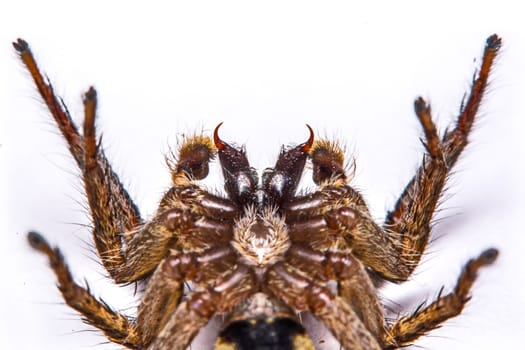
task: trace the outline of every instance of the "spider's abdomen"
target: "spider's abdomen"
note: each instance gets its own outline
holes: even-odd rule
[[[313,343],[291,308],[277,299],[264,292],[258,292],[236,306],[225,322],[225,326],[220,333],[215,344],[215,350],[315,350]]]
[[[313,345],[304,328],[296,320],[285,317],[263,317],[241,320],[230,323],[220,334],[215,347],[216,350],[314,350]]]

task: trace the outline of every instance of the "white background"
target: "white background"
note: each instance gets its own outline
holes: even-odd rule
[[[89,222],[78,173],[30,79],[9,44],[18,37],[26,39],[78,122],[82,118],[81,94],[94,83],[100,100],[98,125],[108,156],[147,218],[170,181],[163,156],[182,133],[202,129],[209,132],[222,120],[221,138],[246,145],[252,164],[260,169],[273,164],[281,144],[304,142],[307,122],[322,136],[337,137],[345,142],[350,156],[356,157],[357,172],[352,184],[361,190],[380,221],[412,175],[421,157],[420,129],[412,109],[414,97],[421,95],[430,100],[441,131],[452,121],[479,61],[486,36],[496,32],[505,39],[470,145],[455,170],[439,218],[446,218],[435,227],[434,240],[412,280],[400,286],[387,286],[384,299],[410,313],[421,301],[435,297],[442,284],[447,292],[453,286],[463,264],[487,247],[495,246],[502,252],[495,265],[483,270],[472,291],[473,297],[463,314],[417,342],[415,349],[521,349],[521,332],[525,329],[523,235],[525,145],[520,139],[525,129],[523,110],[518,102],[523,100],[525,37],[519,23],[521,10],[511,1],[466,1],[453,5],[447,1],[379,2],[305,2],[267,1],[255,4],[239,1],[195,2],[65,2],[49,1],[6,1],[0,7],[0,112],[1,208],[0,253],[0,349],[119,349],[82,322],[76,313],[63,304],[46,260],[28,247],[24,234],[35,228],[63,250],[77,280],[87,279],[96,295],[122,311],[133,314],[133,288],[114,286],[95,261],[89,230],[82,226]]]

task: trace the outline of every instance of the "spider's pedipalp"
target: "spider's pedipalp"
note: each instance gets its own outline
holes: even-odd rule
[[[313,180],[315,184],[319,185],[325,182],[332,181],[339,179],[346,182],[347,178],[345,173],[344,164],[344,154],[338,143],[330,140],[317,140],[309,151],[309,156],[312,162],[313,168]]]
[[[187,183],[188,180],[201,180],[207,177],[209,170],[209,162],[214,159],[217,151],[210,137],[201,134],[197,134],[190,137],[184,137],[182,142],[178,149],[175,162],[168,158],[167,162],[172,176],[172,180],[174,184],[182,184]]]

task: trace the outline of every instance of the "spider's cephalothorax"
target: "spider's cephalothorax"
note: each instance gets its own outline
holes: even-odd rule
[[[213,316],[223,315],[224,325],[215,343],[215,349],[227,350],[314,349],[314,344],[296,316],[299,311],[308,311],[327,327],[345,349],[391,349],[405,346],[450,318],[459,314],[470,297],[469,293],[479,268],[493,262],[497,256],[496,249],[488,249],[466,264],[454,290],[415,312],[387,324],[376,289],[382,280],[401,282],[407,279],[418,265],[429,239],[432,218],[449,173],[464,148],[484,93],[492,65],[502,41],[495,34],[487,39],[482,63],[467,100],[463,103],[456,124],[440,138],[432,119],[429,105],[420,97],[415,102],[415,112],[424,130],[426,151],[421,165],[382,224],[373,221],[361,195],[351,187],[345,173],[343,152],[335,142],[315,140],[311,127],[309,139],[296,147],[283,147],[274,168],[265,169],[260,179],[249,163],[243,148],[237,148],[220,139],[217,126],[212,137],[200,135],[184,139],[175,158],[168,162],[174,185],[163,197],[152,220],[144,222],[137,208],[113,171],[98,142],[95,130],[96,92],[90,87],[84,98],[85,113],[83,131],[79,132],[67,110],[40,72],[26,42],[20,39],[14,45],[32,76],[81,171],[93,222],[93,237],[101,262],[116,283],[127,283],[143,280],[147,283],[136,317],[125,316],[94,297],[87,288],[75,283],[58,248],[52,248],[40,234],[32,232],[28,236],[31,246],[47,255],[58,280],[58,286],[67,304],[82,314],[86,322],[100,329],[109,340],[133,349],[184,349]],[[217,156],[224,176],[225,197],[213,194],[198,186],[197,182],[208,175],[209,164]],[[297,196],[297,187],[307,161],[311,163],[316,190]],[[192,282],[192,292],[184,293],[185,282]]]

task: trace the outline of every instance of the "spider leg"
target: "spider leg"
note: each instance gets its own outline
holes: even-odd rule
[[[118,279],[119,267],[125,264],[125,258],[122,254],[122,232],[135,232],[131,230],[142,222],[139,211],[110,165],[98,143],[95,130],[96,90],[91,87],[84,96],[84,118],[83,137],[79,132],[62,100],[56,96],[50,83],[42,74],[27,43],[23,39],[18,39],[14,46],[32,77],[39,91],[69,147],[70,152],[81,170],[93,222],[93,235],[97,250],[104,266],[114,279]]]
[[[349,186],[343,183],[331,183],[325,185],[318,191],[308,196],[298,198],[288,202],[285,208],[290,237],[295,242],[300,242],[309,246],[314,250],[323,251],[337,250],[344,251],[351,247],[353,256],[357,258],[365,265],[384,278],[395,281],[409,272],[406,262],[402,258],[399,253],[401,249],[399,240],[376,224],[371,216],[363,199],[358,193]]]
[[[323,322],[345,349],[365,350],[381,349],[379,342],[363,322],[352,306],[342,297],[334,295],[325,284],[313,280],[289,263],[280,262],[272,266],[267,273],[267,286],[272,293],[287,304],[299,311],[310,310],[319,320]]]
[[[235,262],[235,255],[231,247],[227,246],[214,248],[199,254],[192,253],[173,255],[163,260],[149,281],[148,285],[138,309],[137,324],[137,332],[143,347],[147,347],[162,330],[176,309],[182,296],[184,282],[191,280],[195,282],[217,279],[223,273]]]
[[[179,149],[176,161],[167,160],[171,172],[174,185],[162,198],[153,219],[129,232],[129,238],[119,252],[114,254],[122,254],[125,258],[125,263],[114,268],[114,277],[117,282],[122,283],[135,281],[146,276],[157,268],[158,264],[173,251],[177,252],[192,251],[202,251],[217,243],[231,241],[233,220],[238,215],[238,208],[231,200],[210,194],[192,182],[193,179],[202,179],[208,175],[208,163],[214,156],[214,147],[209,137],[201,136],[194,136],[184,140]]]
[[[195,186],[189,187],[175,187],[170,190],[161,201],[159,208],[153,219],[138,229],[125,248],[126,264],[119,267],[117,282],[121,283],[135,281],[146,276],[155,270],[160,262],[173,251],[178,252],[207,249],[216,244],[229,242],[232,236],[232,218],[236,213],[236,208],[226,200],[209,194],[199,189]],[[213,219],[217,217],[223,219]]]
[[[302,245],[296,244],[291,247],[287,254],[287,261],[290,265],[298,267],[302,271],[307,271],[309,276],[316,276],[320,281],[333,280],[338,281],[338,293],[351,307],[369,331],[373,334],[376,339],[383,339],[386,333],[383,310],[383,308],[377,295],[376,290],[368,274],[359,260],[354,257],[350,252],[334,252],[322,253],[311,249]]]
[[[179,350],[184,350],[191,342],[200,329],[204,327],[215,313],[224,313],[230,311],[233,307],[251,294],[255,288],[255,277],[252,271],[243,265],[237,265],[237,267],[222,277],[217,279],[215,283],[201,291],[195,292],[190,294],[187,299],[181,302],[174,313],[170,315],[169,319],[161,331],[155,338],[152,344],[148,346],[147,350],[162,350],[166,349]],[[175,267],[172,271],[171,278],[178,280],[181,276],[181,272]]]
[[[366,203],[359,193],[348,185],[349,179],[346,174],[344,166],[344,153],[337,142],[322,139],[314,142],[308,150],[313,169],[313,180],[321,189],[309,195],[294,198],[283,204],[284,211],[291,239],[295,242],[302,242],[317,251],[344,250],[352,246],[352,255],[359,259],[364,265],[370,268],[384,278],[394,281],[407,274],[409,270],[399,253],[401,249],[399,239],[376,224],[370,214]]]
[[[66,303],[84,316],[84,320],[89,324],[101,330],[109,340],[123,345],[129,348],[138,349],[139,340],[133,322],[123,315],[109,308],[107,304],[95,298],[90,292],[88,288],[82,287],[75,283],[60,251],[57,247],[53,249],[43,237],[39,234],[31,231],[28,235],[28,239],[31,246],[48,257],[51,266],[58,280],[58,287]]]
[[[412,272],[418,264],[428,242],[432,217],[444,188],[446,180],[452,168],[468,142],[468,136],[481,103],[488,83],[489,74],[501,45],[501,40],[497,35],[492,35],[487,39],[480,70],[475,78],[466,104],[462,107],[454,129],[446,133],[440,141],[435,125],[432,120],[429,105],[420,97],[415,102],[415,112],[423,128],[425,135],[427,153],[424,157],[422,164],[413,179],[409,182],[392,211],[388,213],[384,226],[386,230],[390,232],[401,240],[401,249],[399,253],[409,268],[408,274],[399,275],[400,279],[406,279]]]
[[[33,79],[40,94],[46,104],[68,144],[71,153],[80,168],[83,169],[84,155],[83,137],[81,136],[68,111],[62,100],[55,94],[52,86],[48,79],[44,77],[39,68],[27,42],[22,39],[18,39],[13,45],[30,74]]]
[[[411,315],[402,317],[396,321],[390,329],[386,340],[387,348],[395,348],[408,345],[414,340],[428,332],[436,328],[445,321],[460,314],[465,305],[470,299],[469,293],[472,286],[477,277],[477,272],[481,267],[492,264],[497,257],[498,253],[497,249],[488,249],[478,257],[467,262],[467,263],[459,277],[453,292],[445,296],[441,296],[441,290],[437,299],[429,305],[423,308],[419,308]]]
[[[52,86],[42,75],[27,43],[20,38],[14,46],[34,80],[40,93],[68,144],[70,151],[82,172],[84,183],[93,223],[93,236],[98,253],[105,268],[117,283],[127,283],[143,277],[152,271],[165,256],[170,247],[169,243],[173,240],[173,229],[166,229],[162,223],[155,222],[143,225],[137,208],[112,169],[97,140],[95,124],[97,99],[95,90],[91,87],[84,97],[84,116],[83,135],[80,134],[63,102],[54,93]],[[235,208],[224,200],[195,189],[189,180],[204,178],[208,173],[208,164],[215,154],[215,147],[208,137],[196,136],[186,140],[180,148],[177,162],[168,162],[175,186],[164,199],[158,211],[166,211],[175,202],[193,201],[191,214],[181,215],[180,221],[193,219],[193,215],[207,211],[222,217]],[[217,227],[218,224],[202,218],[197,224]],[[175,220],[172,212],[166,223],[174,226]],[[199,203],[203,203],[202,208],[197,208]]]
[[[333,268],[337,278],[339,295],[348,303],[357,314],[371,333],[378,339],[382,339],[386,331],[383,308],[377,295],[376,289],[363,266],[359,261],[348,254],[338,253],[333,253],[329,256],[329,260]]]
[[[487,39],[480,71],[475,78],[468,100],[462,108],[454,129],[446,133],[440,141],[435,124],[432,120],[430,108],[422,98],[415,100],[415,112],[424,130],[427,152],[415,177],[409,182],[394,209],[388,214],[383,228],[376,225],[360,195],[347,184],[348,180],[344,172],[344,158],[340,147],[335,143],[324,140],[316,141],[309,152],[313,167],[313,181],[320,186],[320,190],[310,195],[291,200],[284,205],[287,221],[298,236],[295,240],[315,242],[313,249],[325,250],[331,247],[335,233],[339,232],[352,249],[352,254],[362,261],[365,265],[384,278],[394,281],[405,281],[417,266],[429,240],[431,221],[451,169],[464,149],[487,84],[490,71],[501,44],[501,39],[495,35]],[[307,231],[312,238],[314,226],[322,237],[304,239]]]

